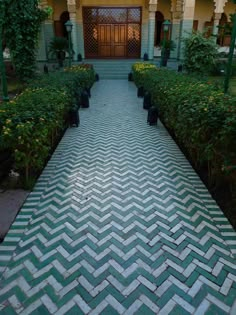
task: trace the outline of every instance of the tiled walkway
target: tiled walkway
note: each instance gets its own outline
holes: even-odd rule
[[[127,81],[100,81],[93,86],[90,108],[80,111],[81,127],[69,129],[16,220],[0,248],[0,270],[1,276],[0,299],[0,314],[43,314],[109,314],[158,314],[162,315],[207,314],[236,314],[236,262],[233,256],[236,252],[236,236],[232,228],[188,163],[160,123],[151,127],[146,124],[147,112],[142,109],[142,100],[137,98],[134,84]]]

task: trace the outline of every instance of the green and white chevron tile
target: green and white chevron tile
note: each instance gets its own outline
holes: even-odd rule
[[[0,314],[58,314],[126,314],[194,315],[236,314],[236,235],[233,229],[200,180],[160,122],[155,126],[147,126],[146,121],[147,112],[142,109],[142,100],[137,98],[135,86],[131,82],[115,80],[98,81],[93,88],[89,108],[80,111],[81,125],[77,128],[69,128],[11,228],[5,240],[0,246]]]

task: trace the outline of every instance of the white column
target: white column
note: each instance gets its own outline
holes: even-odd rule
[[[67,0],[67,6],[70,18],[70,20],[73,25],[71,36],[73,48],[74,53],[73,56],[73,60],[77,60],[78,50],[78,36],[77,31],[76,14],[76,0]],[[77,3],[77,7],[79,4],[80,3]]]
[[[48,46],[51,39],[54,35],[53,28],[53,24],[52,17],[49,17],[48,19],[41,24],[41,28],[39,36],[39,42],[37,56],[37,60],[47,60],[48,56]],[[42,9],[46,7],[47,7],[48,3],[47,0],[41,0],[39,6]]]
[[[178,11],[174,11],[173,13],[172,11],[172,25],[171,40],[173,40],[174,41],[176,45],[176,49],[173,51],[171,51],[171,57],[176,58],[180,57],[179,56],[178,52],[179,52],[180,39],[181,35],[181,24],[182,12]]]
[[[185,37],[189,36],[189,33],[192,32],[194,18],[195,10],[195,0],[185,0],[183,11],[183,18],[181,22],[181,27],[180,34],[181,38],[185,38]],[[180,59],[184,58],[183,57],[183,46],[181,42],[180,41],[179,54]]]
[[[221,17],[221,16],[223,12],[217,13],[215,11],[214,15],[214,19],[213,30],[213,35],[217,36],[218,34],[218,28]],[[216,38],[217,40],[217,37]]]
[[[152,60],[154,55],[154,43],[155,25],[155,12],[151,11],[149,11],[149,15],[148,32],[148,55],[150,60]]]
[[[78,50],[78,41],[77,28],[76,17],[76,13],[74,12],[69,12],[70,16],[70,21],[72,22],[73,26],[71,35],[73,47],[74,52],[73,56],[73,60],[77,60]]]
[[[46,44],[45,33],[44,26],[46,25],[42,24],[41,27],[39,37],[38,45],[37,56],[37,60],[40,61],[45,61],[47,58]]]

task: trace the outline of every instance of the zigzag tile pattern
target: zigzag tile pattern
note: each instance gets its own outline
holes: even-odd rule
[[[142,108],[142,100],[137,99],[133,82],[117,81],[99,81],[93,88],[90,108],[80,112],[81,124],[79,128],[72,128],[68,130],[23,207],[0,249],[0,314],[91,314],[158,314],[162,315],[173,314],[236,314],[236,267],[234,255],[236,251],[236,234],[191,167],[161,124],[151,127],[146,124],[146,113]]]

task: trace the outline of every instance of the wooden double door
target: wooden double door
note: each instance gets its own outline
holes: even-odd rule
[[[118,8],[84,7],[83,10],[85,58],[140,58],[141,42],[141,7],[131,8]]]
[[[127,25],[125,24],[100,24],[102,25],[98,25],[98,29],[99,47],[98,46],[99,51],[98,52],[100,57],[122,57],[126,56],[127,36],[126,37],[127,31]]]

